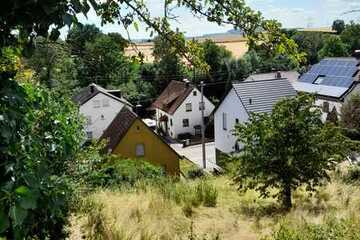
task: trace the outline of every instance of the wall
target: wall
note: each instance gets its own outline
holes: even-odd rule
[[[180,172],[179,161],[179,157],[172,148],[168,145],[158,136],[144,124],[141,120],[137,119],[128,131],[114,150],[113,153],[121,155],[127,158],[136,159],[136,144],[144,144],[145,148],[145,154],[144,159],[154,164],[165,168],[167,174],[174,175],[178,176]]]
[[[100,92],[84,104],[80,106],[80,112],[84,117],[89,116],[91,117],[91,124],[86,127],[86,131],[91,131],[93,135],[93,139],[97,139],[100,138],[104,131],[109,125],[124,105],[124,104]],[[109,106],[105,107],[101,104],[103,99],[109,99]],[[100,108],[94,108],[94,100],[100,100]],[[104,117],[103,119],[101,118],[102,114]]]
[[[335,107],[337,111],[339,118],[341,112],[342,102],[338,101],[333,101],[325,99],[317,98],[315,102],[315,105],[320,107],[321,111],[323,108],[324,101],[329,103],[329,113]],[[322,115],[321,117],[323,122],[325,122],[327,117],[328,112],[323,112],[322,110]]]
[[[177,138],[179,134],[188,132],[195,136],[195,131],[194,126],[201,125],[201,112],[199,108],[199,104],[201,101],[201,93],[198,89],[194,89],[182,103],[178,108],[172,117],[173,125],[174,126],[170,126],[170,130],[173,134],[174,138]],[[208,117],[211,114],[215,107],[206,97],[204,97],[205,107],[204,113],[204,117]],[[186,103],[192,103],[192,112],[186,112]],[[183,127],[183,119],[189,119],[189,127]],[[195,90],[196,92],[196,96],[192,95]]]
[[[194,126],[201,125],[201,112],[199,109],[199,104],[201,101],[201,93],[198,89],[194,89],[182,103],[173,115],[171,115],[159,109],[156,110],[156,118],[158,126],[162,127],[165,132],[165,122],[159,122],[158,120],[162,115],[166,115],[168,118],[168,132],[169,136],[173,138],[177,138],[179,134],[186,133],[190,133],[194,136],[195,132]],[[204,98],[205,106],[204,117],[208,117],[211,114],[215,107],[205,96]],[[192,112],[186,112],[186,103],[192,103]],[[189,119],[189,127],[183,127],[183,119]],[[193,91],[196,91],[196,96],[193,95]],[[170,124],[171,120],[173,124]]]
[[[235,151],[236,138],[233,134],[235,123],[235,119],[238,118],[240,123],[244,122],[248,120],[248,115],[246,111],[236,93],[234,89],[232,89],[221,103],[214,115],[215,139],[215,148],[220,151],[224,153],[230,153]],[[223,113],[227,113],[227,130],[223,130]]]

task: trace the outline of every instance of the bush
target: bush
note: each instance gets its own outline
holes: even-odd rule
[[[271,236],[264,239],[269,240],[310,240],[351,240],[360,239],[360,228],[358,227],[360,223],[360,218],[353,217],[338,219],[334,217],[328,217],[324,223],[320,224],[316,224],[304,222],[296,226],[294,226],[289,223],[285,222],[280,225],[279,229],[274,232]]]
[[[343,176],[343,180],[348,183],[360,182],[360,166],[358,165],[353,165],[348,168],[348,172]]]
[[[187,172],[187,176],[190,180],[191,179],[201,178],[205,176],[205,174],[204,170],[203,170],[199,168],[195,169],[192,169]]]

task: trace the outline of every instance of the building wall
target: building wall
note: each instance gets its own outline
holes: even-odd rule
[[[85,117],[91,117],[91,123],[86,126],[85,130],[88,132],[92,132],[92,139],[99,139],[105,130],[113,120],[117,114],[121,109],[124,105],[124,104],[102,93],[98,93],[97,95],[92,98],[84,104],[80,106],[80,113]],[[109,105],[107,106],[103,106],[103,101],[104,99],[108,101]],[[100,101],[100,107],[95,107],[95,101]]]
[[[335,106],[335,108],[337,111],[339,118],[341,112],[342,102],[338,101],[334,101],[325,99],[317,98],[315,102],[315,105],[320,107],[322,111],[322,115],[321,117],[323,122],[325,122],[328,114],[328,112],[324,112],[323,109],[324,104],[326,101],[329,105],[329,113]]]
[[[144,124],[141,120],[137,119],[122,139],[118,145],[114,149],[113,153],[123,156],[127,158],[136,159],[136,144],[144,144],[144,157],[141,157],[144,159],[155,165],[161,166],[165,169],[167,174],[178,176],[180,172],[179,162],[179,158],[175,151],[168,145],[158,136]]]
[[[179,134],[185,133],[189,133],[193,135],[195,134],[194,126],[201,125],[201,112],[199,108],[199,104],[201,101],[201,93],[198,89],[194,89],[182,103],[173,115],[171,115],[159,109],[156,110],[156,118],[158,126],[162,128],[166,132],[165,126],[165,122],[160,122],[159,119],[162,115],[168,116],[168,120],[167,127],[168,127],[167,132],[171,138],[177,138]],[[206,97],[204,97],[205,107],[204,113],[204,117],[208,117],[211,114],[215,107]],[[186,106],[187,102],[192,104],[192,111],[188,112],[186,110]],[[189,119],[189,127],[183,127],[183,119]],[[196,96],[193,95],[194,90],[196,92]]]
[[[227,154],[231,153],[235,151],[236,138],[234,135],[234,131],[235,123],[236,119],[239,119],[239,123],[242,123],[248,120],[248,114],[243,106],[234,89],[232,89],[221,103],[214,115],[215,140],[215,149]],[[227,130],[223,130],[223,113],[226,113]]]

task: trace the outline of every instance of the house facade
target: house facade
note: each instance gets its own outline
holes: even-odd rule
[[[182,134],[186,134],[197,135],[201,134],[201,92],[193,85],[186,82],[172,81],[152,105],[151,108],[155,110],[155,119],[157,124],[157,128],[164,134],[173,138],[177,138]],[[206,121],[215,107],[205,96],[204,99],[204,116]]]
[[[99,139],[105,130],[110,124],[121,109],[125,106],[131,109],[132,105],[123,98],[116,96],[117,92],[113,90],[107,90],[95,84],[90,84],[89,86],[81,90],[79,94],[72,99],[79,104],[79,111],[82,116],[86,118],[86,124],[85,129],[87,136],[87,140],[95,139]]]
[[[101,138],[108,141],[106,148],[106,150],[110,153],[116,154],[125,158],[135,159],[143,159],[163,168],[168,175],[179,176],[180,172],[179,162],[180,156],[158,135],[143,122],[136,114],[124,106],[116,116],[104,133]]]
[[[360,93],[359,76],[359,60],[355,58],[325,58],[317,64],[313,65],[309,71],[300,76],[299,80],[293,83],[294,88],[299,92],[311,93],[316,95],[316,100],[315,104],[322,110],[322,120],[326,121],[328,114],[333,111],[340,117],[342,104],[349,99],[352,94]]]
[[[251,113],[271,113],[274,106],[278,101],[291,97],[296,96],[296,92],[289,81],[283,78],[278,79],[251,81],[246,81],[232,84],[232,87],[226,96],[216,108],[214,114],[215,140],[216,158],[219,159],[222,154],[231,154],[240,151],[242,147],[241,140],[234,135],[235,127],[237,124],[247,122]]]

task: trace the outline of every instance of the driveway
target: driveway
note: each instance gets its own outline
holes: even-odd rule
[[[191,161],[196,164],[200,167],[203,167],[202,156],[202,146],[201,144],[190,146],[184,148],[183,149],[182,144],[174,143],[169,145],[180,155],[184,156]],[[206,143],[206,148],[205,146],[206,152],[206,165],[207,169],[211,171],[215,168],[218,168],[216,164],[215,155],[215,146],[214,142],[208,142],[210,143]]]

